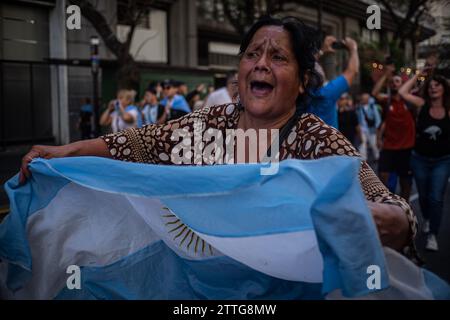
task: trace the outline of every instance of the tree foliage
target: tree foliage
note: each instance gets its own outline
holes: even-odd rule
[[[125,41],[120,41],[117,36],[111,25],[103,14],[88,0],[70,0],[71,3],[80,7],[82,15],[90,22],[102,39],[107,48],[116,56],[119,64],[118,76],[118,84],[119,88],[138,88],[139,82],[139,70],[135,61],[130,52],[131,44],[136,27],[144,14],[148,14],[149,7],[156,1],[152,0],[117,0],[121,11],[121,24],[129,26],[129,29]]]
[[[420,39],[421,27],[426,21],[432,20],[430,14],[431,6],[441,0],[379,0],[389,14],[395,26],[393,38],[394,45],[398,47],[399,49],[404,50],[406,45],[406,41],[409,40],[412,42],[413,57],[416,53],[416,45]]]

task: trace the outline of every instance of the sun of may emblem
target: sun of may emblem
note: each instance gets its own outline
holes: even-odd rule
[[[195,232],[186,225],[176,216],[172,210],[166,207],[163,207],[164,213],[162,217],[168,221],[164,224],[168,229],[168,233],[173,235],[172,240],[179,245],[180,248],[185,248],[189,252],[194,252],[194,254],[213,255],[213,247],[204,240],[198,236]]]

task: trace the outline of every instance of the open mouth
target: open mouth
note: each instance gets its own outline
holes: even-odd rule
[[[274,86],[267,82],[263,81],[251,81],[250,83],[250,87],[252,94],[258,97],[263,97],[269,95],[272,91],[274,87]]]

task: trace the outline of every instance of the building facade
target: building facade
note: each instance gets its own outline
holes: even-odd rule
[[[419,54],[417,64],[419,67],[423,66],[428,55],[434,53],[439,54],[441,58],[441,62],[438,66],[439,72],[449,78],[450,78],[450,2],[446,1],[433,2],[431,10],[431,14],[434,18],[434,30],[436,30],[436,34],[429,38],[419,44]]]
[[[0,107],[0,144],[48,142],[65,143],[79,139],[77,121],[82,99],[93,95],[93,81],[90,65],[90,37],[99,36],[90,23],[82,16],[80,30],[68,30],[66,26],[68,0],[17,0],[1,2],[0,7]],[[136,28],[130,50],[140,67],[141,79],[141,91],[151,81],[172,78],[186,82],[191,87],[201,83],[223,86],[226,71],[237,67],[240,36],[226,20],[218,0],[159,0],[152,3],[152,7]],[[311,26],[320,26],[322,30],[341,39],[348,35],[365,42],[384,41],[392,36],[393,26],[386,13],[382,15],[382,29],[370,31],[366,29],[367,9],[368,4],[364,1],[334,0],[321,0],[320,11],[316,1],[286,2],[280,15],[295,15]],[[117,89],[115,74],[118,68],[115,56],[109,51],[101,39],[99,49],[100,61],[101,97],[103,104],[113,98]],[[122,24],[120,13],[125,0],[96,0],[92,2],[104,17],[119,39],[125,39],[129,27]],[[325,70],[330,78],[342,71],[346,55],[341,51],[335,58],[338,67]],[[407,48],[405,55],[411,54]]]

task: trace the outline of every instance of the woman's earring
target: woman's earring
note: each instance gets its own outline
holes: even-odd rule
[[[302,94],[304,93],[304,89],[302,85],[300,85],[299,88],[299,93]]]
[[[308,84],[309,78],[309,74],[307,74],[309,73],[305,74],[305,78],[302,84],[299,85],[299,92],[300,94],[304,94],[305,92],[305,88]]]
[[[238,109],[243,110],[244,108],[242,104],[241,103],[240,97],[238,93],[235,97],[235,99]]]

